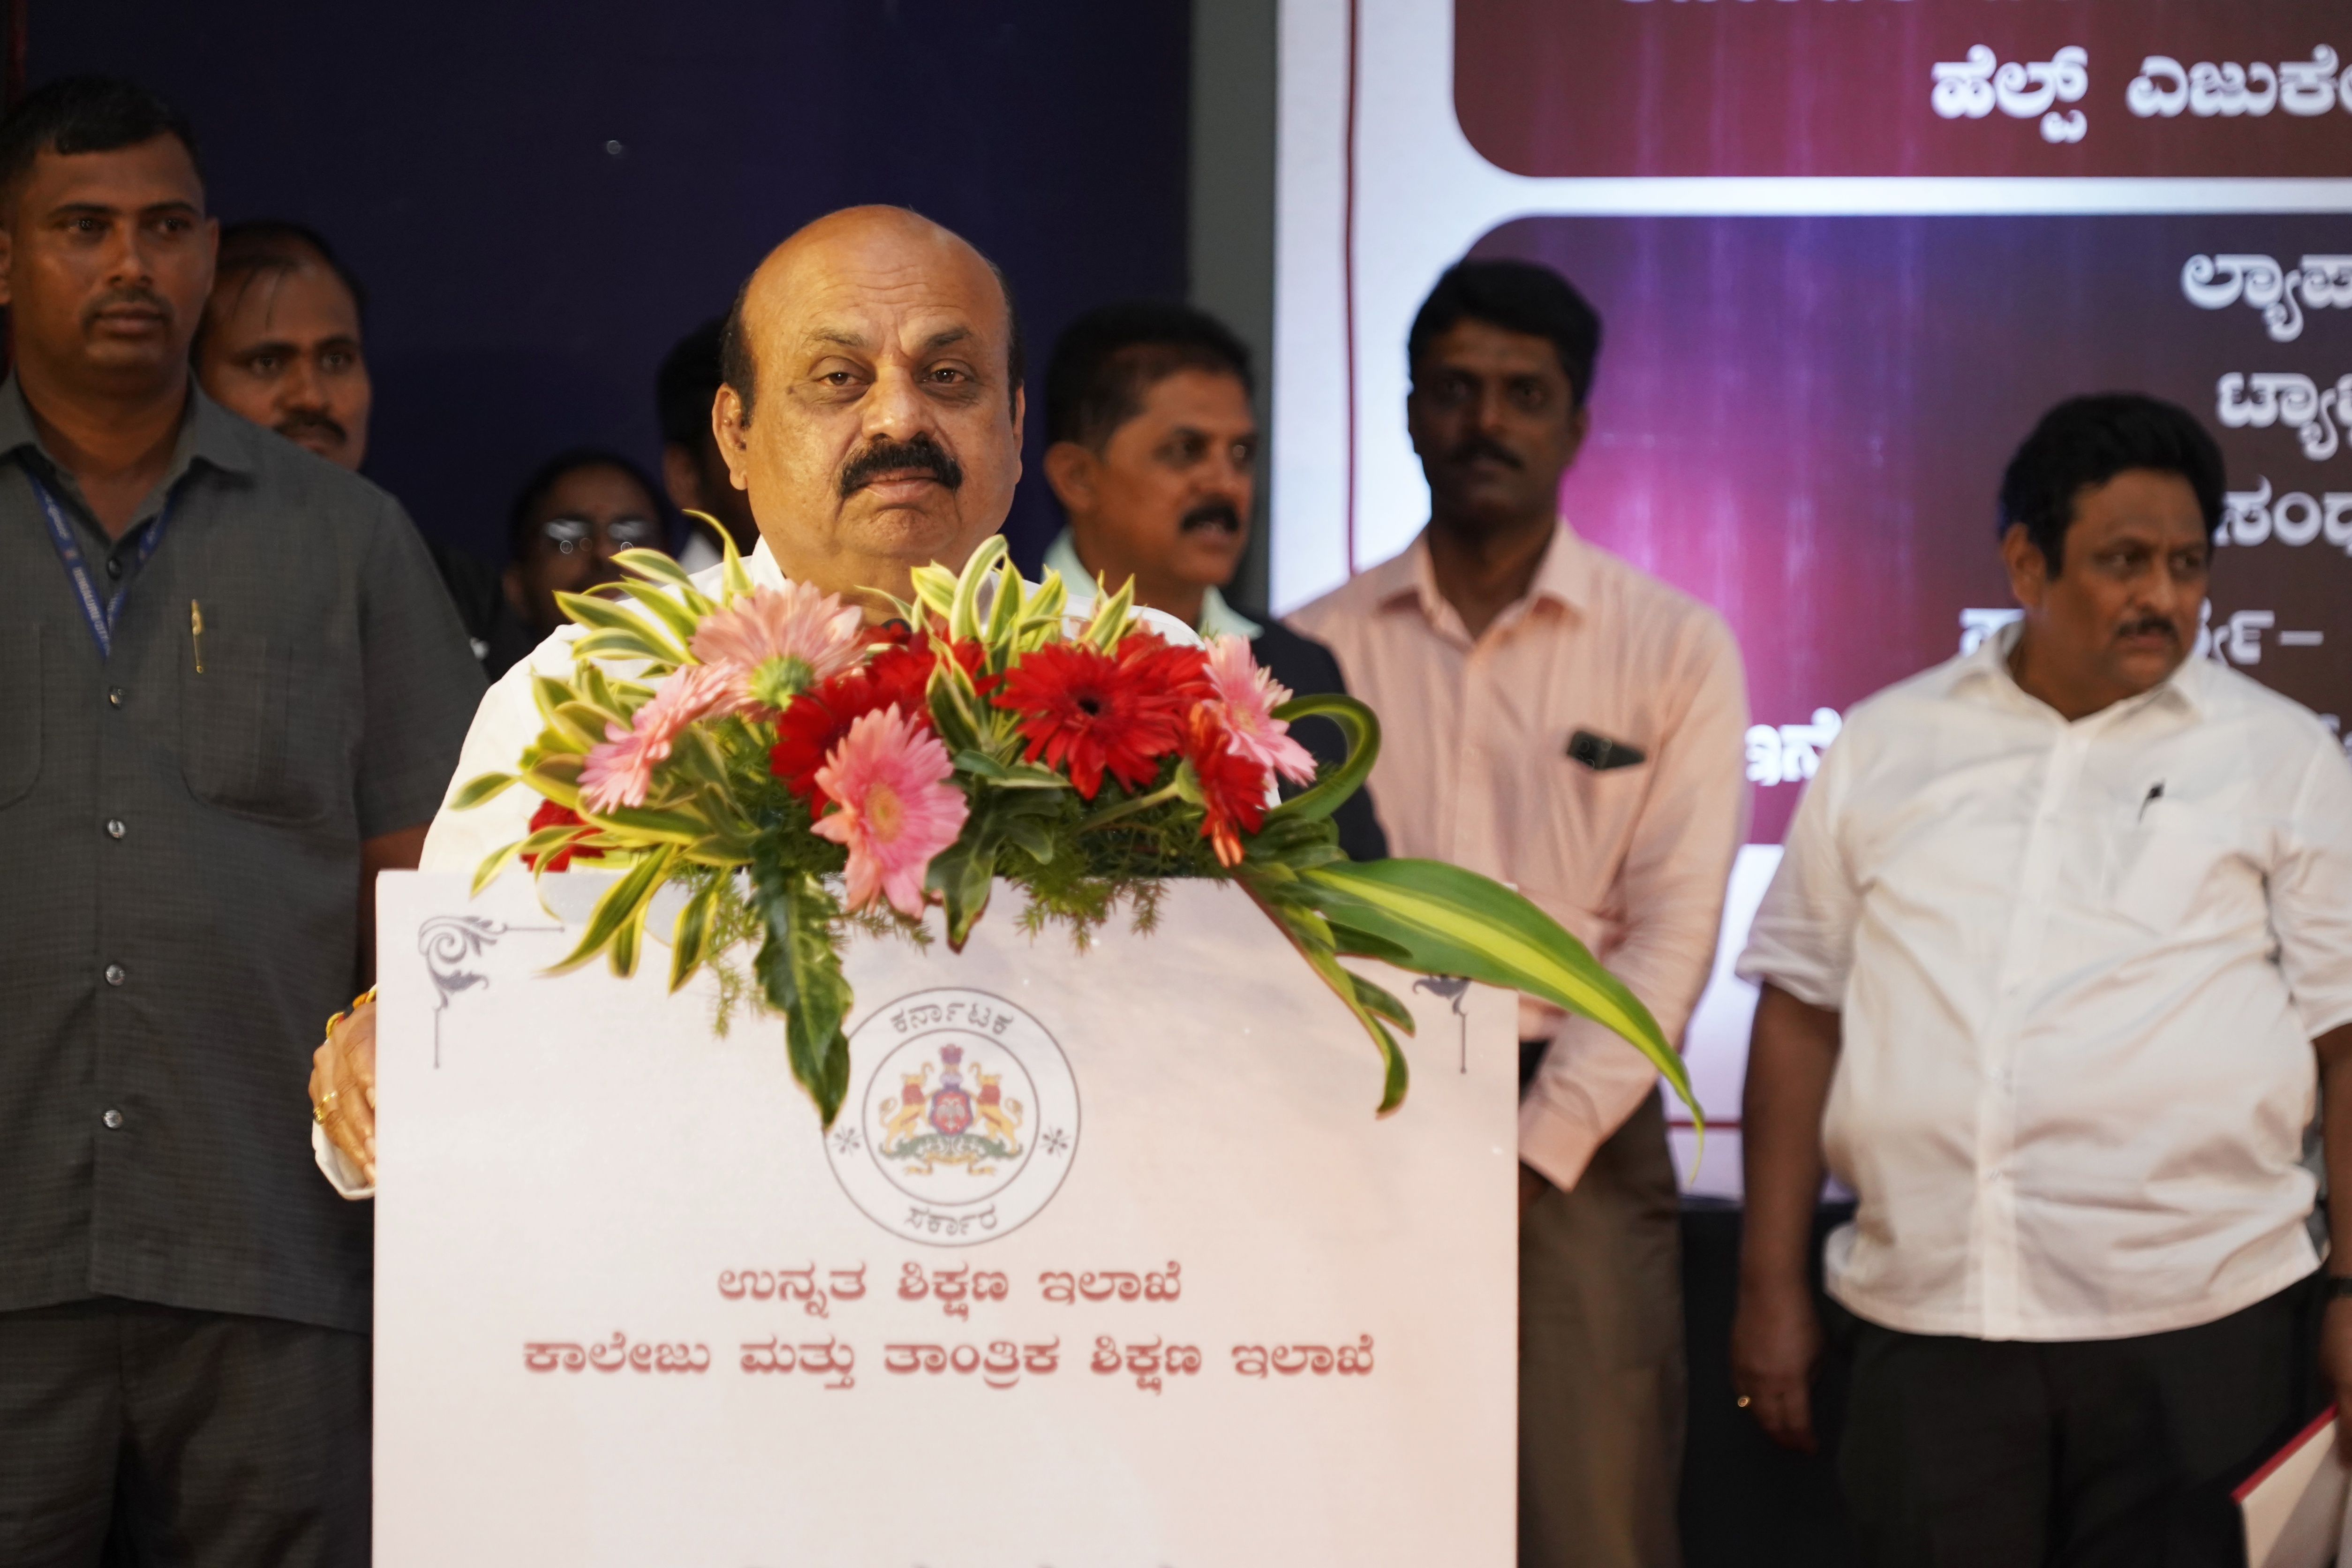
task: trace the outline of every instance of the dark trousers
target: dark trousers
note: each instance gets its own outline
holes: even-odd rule
[[[2214,1322],[2168,1332],[2116,1340],[2053,1342],[1993,1342],[1900,1333],[1854,1320],[1850,1398],[1839,1465],[1850,1516],[1864,1563],[1910,1568],[2148,1568],[2243,1563],[2242,1530],[2228,1492],[2320,1407],[2314,1369],[2318,1299],[2309,1280]]]
[[[364,1568],[370,1554],[371,1346],[368,1336],[277,1321],[192,1311],[124,1300],[100,1300],[0,1314],[0,1563],[11,1568]]]
[[[1545,1189],[1522,1224],[1520,1251],[1519,1490],[1518,1561],[1525,1568],[1674,1568],[1680,1561],[1675,1515],[1687,1415],[1687,1375],[1682,1311],[1679,1197],[1659,1096],[1654,1092],[1600,1149],[1573,1190]]]

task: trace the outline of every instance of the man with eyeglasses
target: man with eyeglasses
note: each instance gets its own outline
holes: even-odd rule
[[[513,618],[495,627],[485,660],[494,679],[567,621],[555,600],[559,593],[578,593],[620,577],[612,558],[625,549],[645,546],[661,548],[666,535],[659,490],[641,469],[620,454],[602,448],[577,448],[556,456],[535,471],[518,495],[510,517],[510,561],[503,575],[504,593]]]

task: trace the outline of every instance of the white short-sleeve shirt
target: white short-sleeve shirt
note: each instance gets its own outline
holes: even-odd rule
[[[1830,1167],[1861,1202],[1826,1249],[1830,1292],[1864,1319],[1903,1331],[1991,1339],[2079,1340],[2153,1333],[2217,1320],[2286,1287],[2318,1265],[2305,1227],[2315,1184],[2297,1160],[2316,1093],[2313,1038],[2352,1020],[2352,768],[2336,738],[2307,710],[2231,669],[2192,659],[2152,691],[2071,723],[2016,686],[2006,666],[2015,627],[1965,656],[1884,691],[1853,710],[1801,805],[1738,971],[1842,1016],[1842,1043],[1822,1130]]]

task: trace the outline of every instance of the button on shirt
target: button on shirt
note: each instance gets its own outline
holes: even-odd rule
[[[1370,790],[1392,854],[1447,860],[1511,884],[1588,945],[1648,1006],[1669,1038],[1678,1040],[1711,969],[1727,879],[1747,818],[1743,748],[1748,715],[1742,667],[1728,628],[1712,610],[1580,538],[1563,522],[1528,594],[1475,640],[1437,589],[1424,540],[1290,617],[1337,654],[1350,690],[1380,714],[1384,736]],[[1594,1152],[1653,1091],[1656,1070],[1632,1047],[1599,1026],[1523,999],[1522,1037],[1553,1040],[1520,1111],[1520,1157],[1557,1185],[1572,1186]],[[1641,752],[1641,761],[1596,770],[1568,754],[1579,731]]]
[[[0,1312],[102,1295],[364,1331],[370,1324],[370,1220],[324,1191],[300,1152],[309,1059],[326,1020],[356,989],[361,841],[427,821],[442,796],[481,678],[421,541],[396,504],[372,485],[223,410],[195,391],[167,472],[116,541],[99,529],[73,479],[43,452],[15,381],[0,384],[0,855],[11,872],[0,921]],[[106,598],[123,588],[110,658],[102,659],[28,475],[39,475]],[[139,546],[169,499],[166,528],[143,563]]]
[[[2352,1020],[2352,772],[2334,737],[2306,710],[2232,670],[2195,659],[2151,691],[2071,723],[2016,686],[2006,664],[2018,627],[1854,708],[1803,798],[1738,971],[1842,1016],[1843,1037],[1822,1134],[1832,1169],[1859,1194],[1858,1215],[1827,1247],[1829,1290],[1861,1317],[1899,1331],[1999,1340],[2085,1340],[2154,1333],[2216,1321],[2313,1272],[2317,1261],[2305,1230],[2315,1184],[2297,1161],[2316,1091],[2313,1038]]]

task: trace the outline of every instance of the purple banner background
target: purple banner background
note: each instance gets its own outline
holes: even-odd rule
[[[1800,726],[1958,651],[1964,610],[2012,607],[1995,552],[1994,494],[2006,459],[2043,409],[2073,393],[2135,388],[2183,403],[2222,439],[2232,490],[2312,497],[2287,510],[2288,535],[2317,528],[2326,492],[2346,497],[2338,531],[2352,529],[2352,441],[2315,460],[2294,427],[2225,427],[2216,412],[2224,374],[2303,374],[2323,393],[2352,371],[2352,302],[2301,310],[2300,330],[2283,342],[2249,303],[2205,309],[2184,295],[2181,270],[2191,256],[2269,255],[2291,271],[2305,255],[2352,252],[2352,219],[2226,216],[2179,216],[1524,219],[1483,238],[1476,253],[1542,260],[1577,281],[1607,320],[1590,445],[1563,487],[1563,509],[1584,534],[1721,608],[1739,636],[1759,724]],[[2326,535],[2289,544],[2273,526],[2261,543],[2231,543],[2218,553],[2210,597],[2222,658],[2324,714],[2352,714],[2352,552]],[[1799,790],[1795,781],[1757,787],[1753,841],[1779,842]],[[2273,621],[2228,633],[2242,611]],[[2251,513],[2236,525],[2242,539],[2264,526]]]

